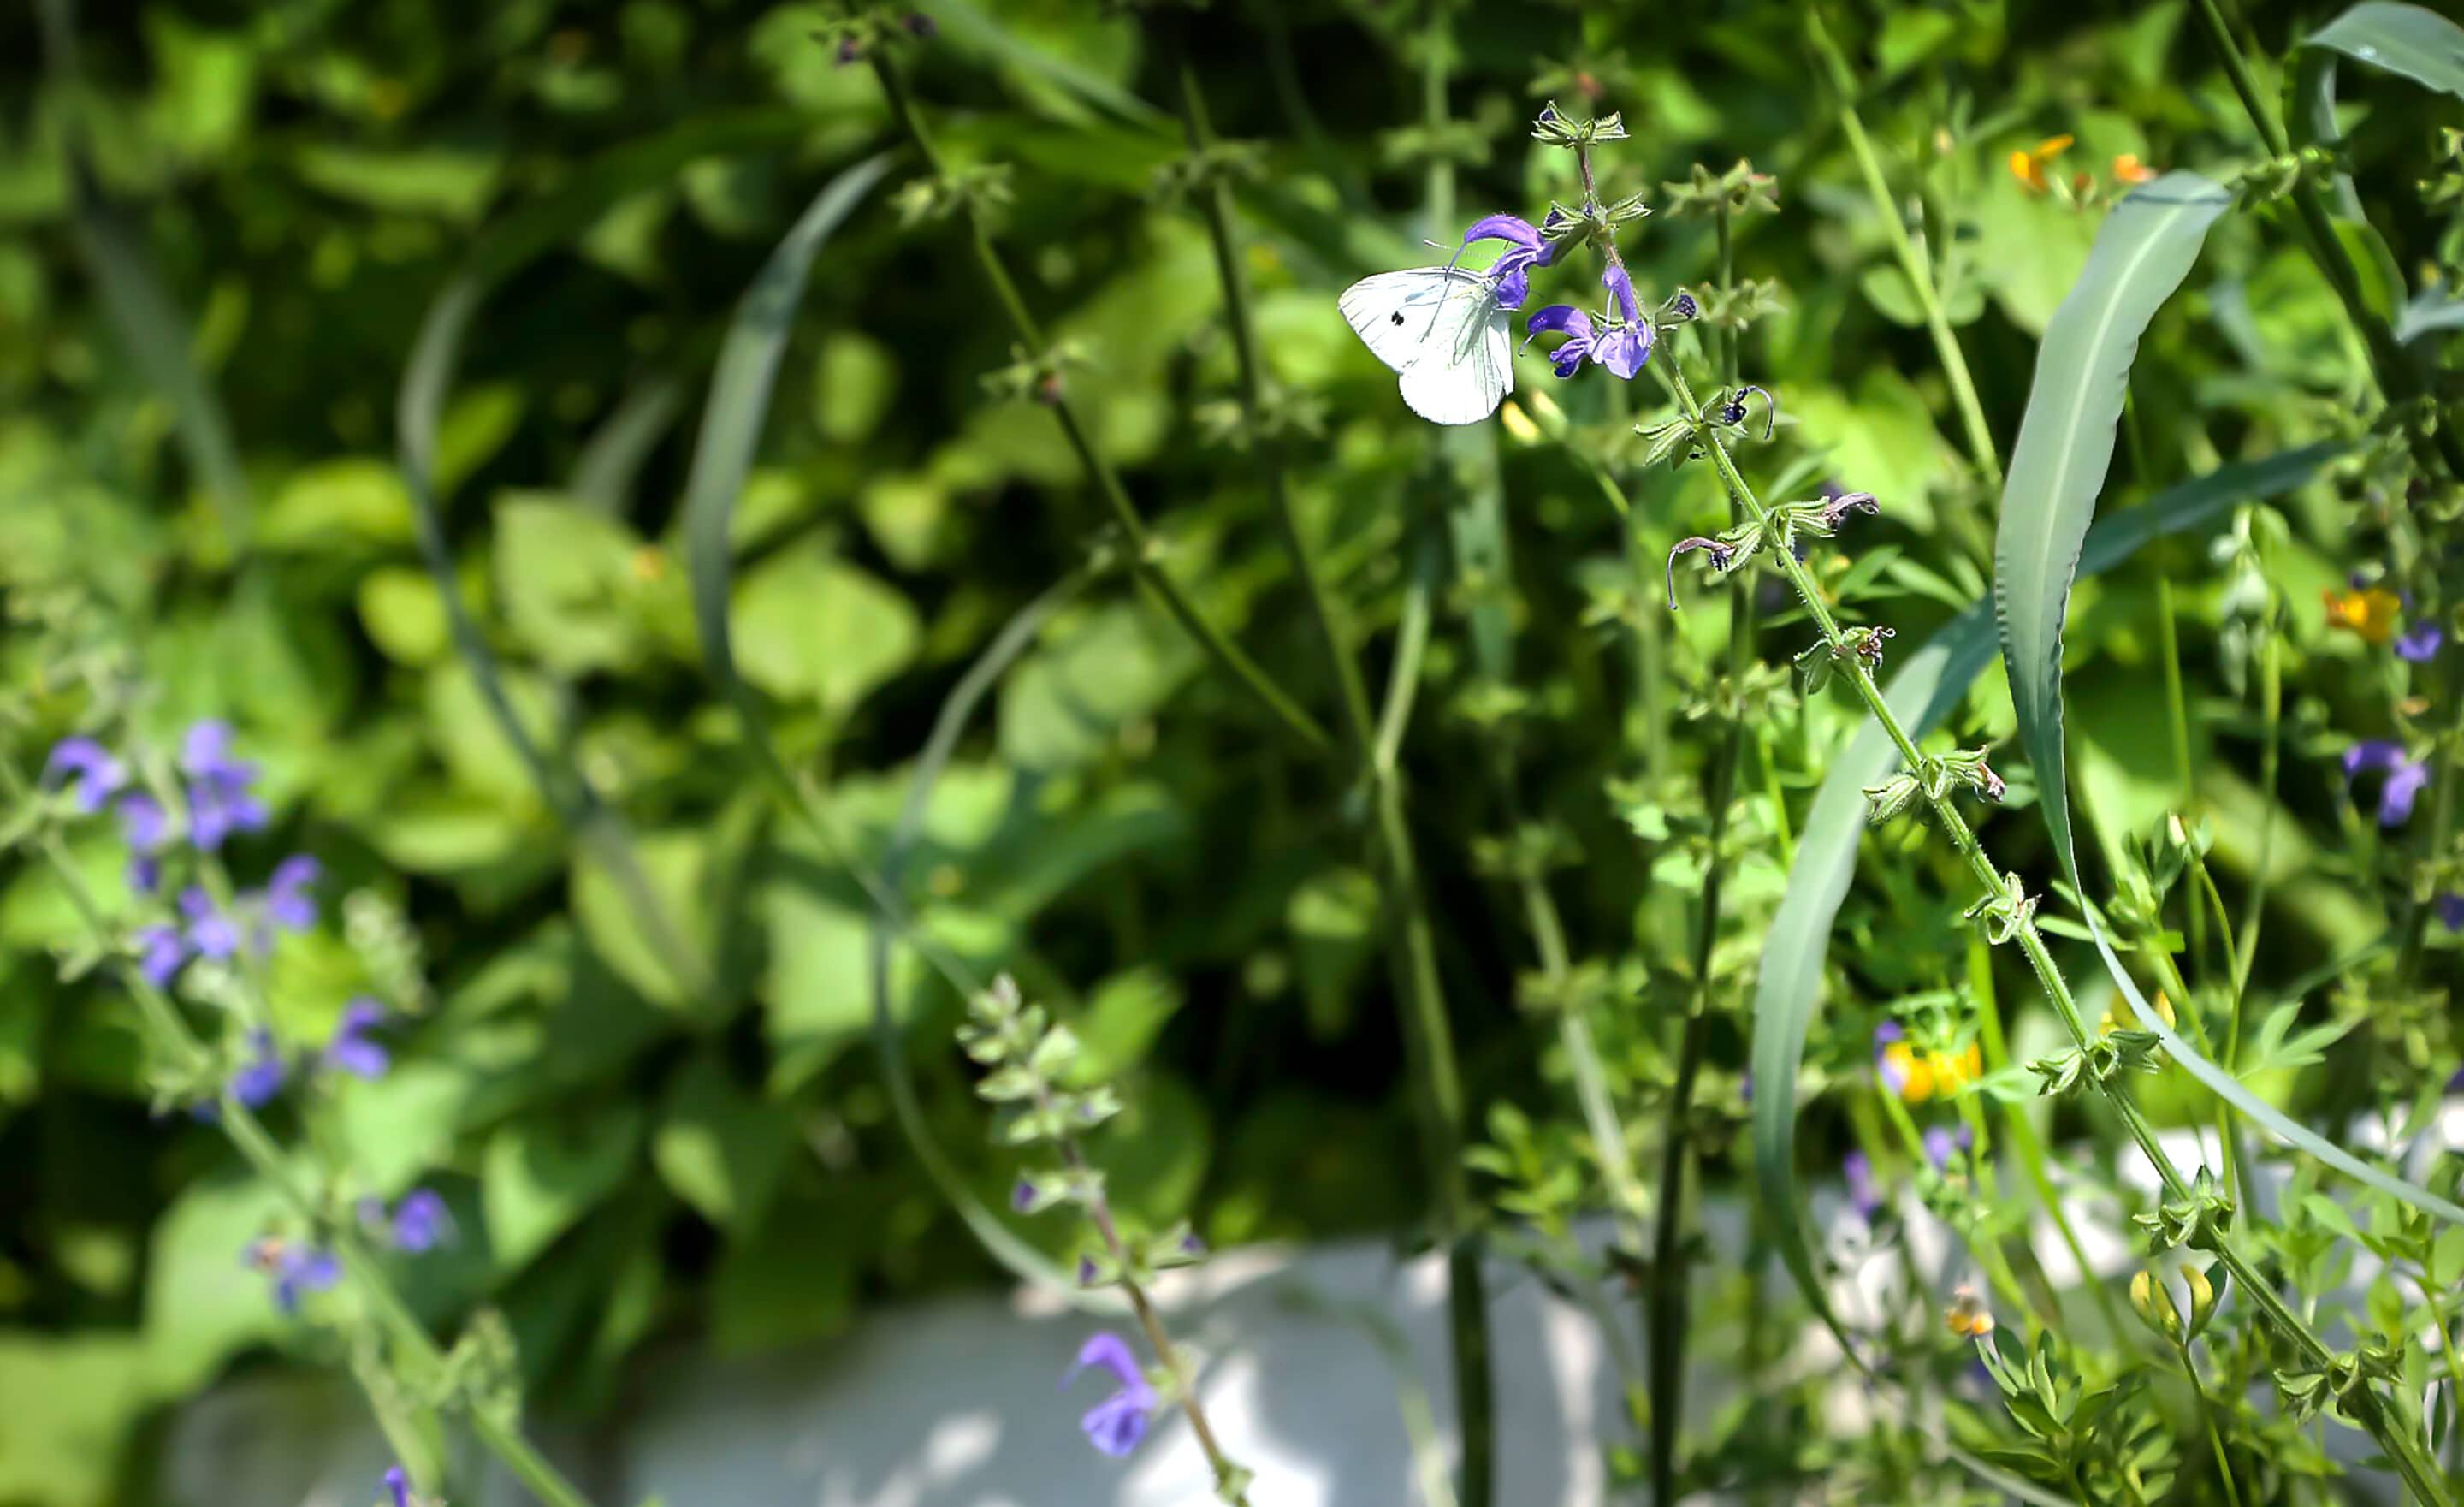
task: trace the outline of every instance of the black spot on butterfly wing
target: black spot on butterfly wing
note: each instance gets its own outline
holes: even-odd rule
[[[1390,322],[1395,325],[1399,326],[1405,322],[1404,315],[1398,310],[1390,315]]]

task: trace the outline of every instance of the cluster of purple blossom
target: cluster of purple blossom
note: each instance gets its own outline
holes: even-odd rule
[[[1550,356],[1555,375],[1562,380],[1575,375],[1587,359],[1630,381],[1648,361],[1654,339],[1653,323],[1642,316],[1628,274],[1613,255],[1601,279],[1616,306],[1596,322],[1584,311],[1570,304],[1548,305],[1528,317],[1526,344],[1542,334],[1556,333],[1567,338]],[[1551,266],[1559,243],[1549,235],[1564,222],[1553,207],[1538,228],[1518,216],[1496,212],[1475,222],[1463,236],[1465,247],[1482,240],[1507,241],[1507,247],[1487,273],[1500,307],[1518,311],[1529,297],[1531,268]]]

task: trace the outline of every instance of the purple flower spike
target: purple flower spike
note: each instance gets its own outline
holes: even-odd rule
[[[2378,818],[2382,828],[2396,828],[2409,819],[2416,799],[2430,779],[2426,763],[2408,759],[2401,744],[2386,740],[2370,740],[2357,744],[2342,757],[2348,787],[2365,770],[2386,770],[2380,793]]]
[[[231,1075],[228,1086],[231,1096],[244,1105],[253,1109],[261,1107],[278,1093],[287,1075],[287,1068],[270,1032],[261,1027],[248,1031],[245,1041],[249,1058]]]
[[[2443,646],[2444,638],[2443,631],[2434,623],[2421,623],[2396,638],[2393,647],[2398,656],[2411,663],[2427,663],[2433,659]]]
[[[385,1010],[376,1000],[362,997],[348,1003],[323,1053],[325,1064],[370,1081],[383,1076],[389,1067],[389,1054],[384,1047],[369,1038],[369,1033],[385,1020]]]
[[[1093,1365],[1111,1371],[1120,1384],[1112,1394],[1083,1416],[1080,1428],[1100,1452],[1118,1458],[1128,1455],[1143,1438],[1158,1398],[1125,1341],[1116,1335],[1100,1331],[1086,1341],[1063,1381],[1065,1388],[1080,1371]]]
[[[46,776],[59,776],[74,781],[72,795],[76,809],[89,815],[101,809],[111,795],[126,785],[126,767],[94,739],[75,735],[55,744],[47,760]]]
[[[1562,380],[1573,375],[1593,351],[1595,339],[1594,326],[1588,315],[1572,305],[1558,304],[1545,307],[1528,319],[1525,349],[1531,340],[1544,333],[1555,332],[1566,334],[1570,338],[1550,355],[1556,377]]]
[[[1537,228],[1516,216],[1502,213],[1485,216],[1474,223],[1463,236],[1466,250],[1474,241],[1493,239],[1509,242],[1508,248],[1485,274],[1492,283],[1499,305],[1507,309],[1519,309],[1529,293],[1529,267],[1550,265],[1555,247],[1544,239]]]
[[[276,926],[289,931],[306,931],[315,925],[318,913],[315,898],[307,892],[322,873],[317,859],[300,853],[282,860],[275,869],[266,889],[265,915]]]
[[[398,1465],[387,1469],[383,1477],[385,1485],[394,1507],[411,1507],[407,1476],[403,1468]]]
[[[198,956],[219,960],[229,959],[236,953],[239,941],[238,930],[230,918],[218,912],[211,898],[202,887],[189,886],[179,897],[179,910],[187,920],[187,939]]]
[[[430,1189],[415,1188],[404,1198],[393,1213],[390,1231],[391,1242],[398,1249],[410,1253],[422,1253],[442,1245],[451,1238],[454,1224],[442,1197]]]
[[[2432,902],[2433,913],[2444,926],[2451,932],[2464,930],[2464,895],[2451,892],[2439,895]]]
[[[170,926],[155,925],[140,929],[136,938],[139,948],[138,967],[141,974],[157,988],[167,987],[187,960],[188,955],[187,943],[178,930]]]

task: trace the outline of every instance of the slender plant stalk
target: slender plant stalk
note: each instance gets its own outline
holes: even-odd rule
[[[2004,474],[1969,369],[1942,304],[1929,260],[1910,238],[1875,150],[1856,108],[1859,85],[1846,58],[1825,26],[1817,3],[1804,8],[1808,38],[1824,65],[1838,97],[1837,117],[1898,261],[1918,300],[1941,366],[1950,385],[1970,460],[1991,491],[2000,492]]]
[[[389,1333],[393,1343],[422,1374],[433,1376],[446,1364],[446,1357],[400,1296],[363,1241],[348,1226],[333,1225],[324,1230],[351,1283]],[[472,1429],[491,1452],[548,1507],[591,1507],[587,1497],[540,1454],[515,1425],[483,1407],[473,1407],[467,1415]],[[296,1180],[279,1147],[248,1105],[227,1089],[220,1097],[218,1121],[234,1147],[312,1228],[327,1226],[313,1195]],[[193,1069],[209,1060],[209,1052],[193,1034],[168,996],[122,958],[114,970],[136,1002],[154,1040],[183,1069]],[[63,893],[99,946],[109,947],[112,930],[55,833],[46,832],[36,845]],[[0,759],[0,793],[12,805],[30,798],[26,783],[12,763]]]
[[[1067,439],[1121,531],[1136,581],[1214,661],[1261,701],[1286,730],[1307,746],[1321,750],[1330,744],[1326,730],[1202,613],[1160,564],[1161,546],[1132,501],[1116,472],[1096,449],[1067,391],[1054,394],[1048,403]],[[971,207],[964,210],[971,248],[985,281],[1002,306],[1021,344],[1036,354],[1047,348],[1045,338],[1001,259],[979,214]],[[891,57],[878,48],[869,57],[895,121],[916,149],[930,174],[942,175],[944,165]]]
[[[1688,1184],[1696,1163],[1690,1118],[1711,1018],[1712,967],[1727,874],[1726,839],[1746,743],[1745,719],[1739,714],[1728,720],[1707,773],[1708,831],[1705,879],[1691,956],[1693,986],[1680,1034],[1674,1076],[1663,1115],[1658,1210],[1647,1293],[1649,1361],[1653,1401],[1649,1464],[1654,1502],[1669,1507],[1677,1500],[1677,1465],[1682,1424],[1690,1274],[1682,1254]],[[1740,689],[1755,658],[1756,617],[1752,591],[1740,591],[1730,597],[1730,633],[1724,674],[1732,692]],[[1733,289],[1732,247],[1726,196],[1715,204],[1722,307],[1727,307]],[[1738,331],[1724,330],[1717,347],[1724,376],[1732,392],[1737,381]],[[1577,146],[1576,153],[1587,208],[1597,203],[1589,146]],[[1623,273],[1613,238],[1606,245],[1607,259]],[[1738,520],[1738,503],[1730,499],[1730,523]]]
[[[1787,549],[1772,549],[1769,556],[1804,603],[1849,680],[1911,770],[1923,767],[1923,757],[1843,633],[1805,566]],[[2354,1390],[2345,1404],[2350,1416],[2376,1440],[2397,1473],[2421,1501],[2451,1507],[2453,1501],[2418,1440],[2396,1426],[2377,1390],[2365,1386]],[[2323,1369],[2334,1354],[2308,1322],[2288,1308],[2268,1279],[2228,1235],[2219,1233],[2210,1248],[2247,1299],[2307,1363]],[[1683,414],[1735,499],[1768,531],[1771,519],[1738,470],[1718,428],[1704,415],[1678,363],[1669,362],[1661,371]],[[2089,1027],[2032,917],[2021,915],[2014,921],[2013,934],[2076,1047],[2084,1050],[2092,1040]],[[2160,1142],[2145,1113],[2118,1081],[2088,1075],[2159,1177],[2167,1197],[2186,1198],[2191,1189]],[[1925,797],[1938,823],[1991,898],[2014,898],[1950,795]]]
[[[1438,1231],[1448,1252],[1450,1319],[1463,1445],[1463,1507],[1486,1507],[1491,1498],[1492,1383],[1489,1377],[1486,1299],[1463,1163],[1464,1109],[1428,908],[1392,761],[1383,758],[1364,685],[1340,615],[1306,537],[1274,438],[1259,433],[1255,446],[1286,547],[1339,692],[1344,742],[1375,805],[1375,837],[1392,890],[1386,927],[1390,969],[1402,1005],[1403,1035],[1412,1063],[1425,1155],[1438,1197]],[[1234,346],[1244,413],[1254,428],[1265,418],[1267,378],[1251,313],[1247,280],[1233,223],[1229,189],[1220,177],[1210,177],[1194,190],[1208,229],[1223,291],[1226,322]],[[1215,142],[1196,75],[1184,55],[1177,69],[1183,120],[1192,157],[1201,159]]]
[[[2241,1499],[2219,1430],[2212,1403],[2200,1378],[2186,1342],[2177,1342],[2175,1348],[2185,1376],[2195,1397],[2204,1428],[2219,1474],[2229,1507],[2241,1507]]]
[[[2337,296],[2351,325],[2364,339],[2380,388],[2389,402],[2403,404],[2430,400],[2433,395],[2418,366],[2396,340],[2389,324],[2367,306],[2356,267],[2335,231],[2321,191],[2306,180],[2297,181],[2290,193],[2309,255]],[[2232,85],[2267,151],[2278,158],[2290,157],[2293,147],[2282,124],[2265,100],[2217,0],[2197,0],[2196,11]],[[2431,436],[2415,432],[2411,441],[2417,460],[2428,471],[2442,463],[2450,476],[2464,480],[2464,440],[2453,424],[2440,424]]]

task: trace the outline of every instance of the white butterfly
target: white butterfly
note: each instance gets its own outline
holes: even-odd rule
[[[1408,408],[1429,421],[1448,425],[1475,423],[1489,416],[1513,388],[1507,312],[1499,305],[1491,282],[1482,275],[1442,266],[1376,274],[1353,284],[1338,299],[1341,315],[1379,360],[1400,374],[1399,389]]]

